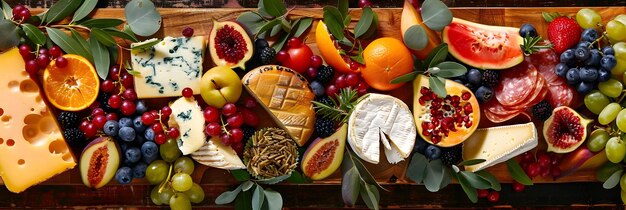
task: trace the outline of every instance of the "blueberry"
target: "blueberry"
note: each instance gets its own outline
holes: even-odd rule
[[[583,41],[579,42],[576,46],[576,48],[582,47],[585,48],[589,48],[589,47],[591,44],[591,42],[586,41]]]
[[[255,40],[255,44],[256,50],[257,48],[260,52],[260,48],[261,49],[268,47],[269,47],[269,43],[264,39],[258,38],[260,39]]]
[[[602,56],[599,50],[595,49],[592,49],[590,52],[590,56],[589,58],[585,60],[584,64],[588,66],[598,66],[600,65],[600,61],[602,57]]]
[[[611,78],[611,74],[610,71],[603,68],[600,68],[598,71],[598,79],[597,77],[598,82],[603,82],[607,81]]]
[[[416,153],[424,154],[426,148],[429,144],[425,141],[422,139],[418,137],[416,140],[413,150],[413,152],[418,152]]]
[[[480,85],[482,76],[482,73],[477,69],[470,69],[468,73],[467,74],[468,82],[471,84],[476,85]]]
[[[316,81],[312,81],[310,84],[310,86],[313,92],[316,96],[320,97],[325,95],[325,89],[323,85],[320,82]]]
[[[132,119],[128,118],[129,117],[125,117],[120,119],[119,120],[120,127],[132,127],[133,124]]]
[[[142,145],[145,141],[146,143],[146,139],[141,135],[136,135],[135,138],[134,142],[136,146],[137,145]]]
[[[582,81],[584,82],[580,82],[576,87],[577,92],[581,93],[582,94],[586,94],[590,92],[594,87],[594,83],[592,82],[588,82]]]
[[[493,93],[493,92],[491,88],[483,86],[480,86],[475,93],[476,93],[476,97],[479,98],[477,99],[483,103],[485,103],[492,99]]]
[[[111,137],[117,136],[119,129],[119,125],[117,121],[113,120],[110,120],[106,122],[103,128],[104,133],[109,136],[113,136]]]
[[[596,68],[587,66],[586,67],[582,67],[579,72],[579,76],[581,81],[592,83],[596,81],[598,77],[598,72]]]
[[[617,63],[617,62],[616,58],[612,55],[605,55],[600,61],[600,63],[601,67],[608,70],[612,70],[615,66]]]
[[[143,123],[141,119],[141,116],[138,116],[133,119],[133,127],[137,133],[141,133],[145,131],[146,127]]]
[[[132,168],[132,172],[133,178],[141,178],[145,177],[145,172],[147,168],[147,164],[142,162],[140,162]]]
[[[135,131],[133,128],[129,127],[123,127],[119,129],[118,135],[122,140],[127,142],[131,142],[135,139],[136,135]]]
[[[146,106],[144,101],[142,100],[141,100],[136,103],[136,113],[140,115],[144,113],[148,110]]]
[[[537,36],[537,32],[535,28],[532,24],[526,23],[521,26],[519,32],[522,37],[526,37],[527,35],[530,37],[535,37]]]
[[[129,147],[125,152],[125,158],[130,161],[130,162],[135,163],[139,162],[141,160],[142,154],[140,149],[136,147]]]
[[[440,158],[441,154],[441,149],[438,147],[434,145],[430,145],[426,148],[425,153],[425,155],[428,159],[435,160]]]
[[[144,136],[147,141],[154,141],[155,134],[151,127],[148,127],[144,132]]]
[[[119,147],[120,145],[121,152],[124,153],[127,149],[129,147],[127,143],[125,142],[120,142]]]
[[[582,61],[583,61],[589,58],[590,56],[590,52],[588,48],[582,47],[577,47],[575,51],[575,56],[577,60]]]
[[[567,83],[571,85],[574,85],[580,82],[579,71],[577,68],[572,68],[567,72],[566,77]]]
[[[116,179],[118,183],[123,184],[128,184],[131,182],[132,182],[133,177],[132,176],[132,169],[129,167],[122,167],[118,169],[115,175],[115,179]]]
[[[559,76],[563,78],[565,78],[566,74],[569,69],[568,65],[565,63],[560,63],[556,65],[555,69],[555,73]]]
[[[581,38],[583,41],[594,42],[597,38],[598,40],[598,31],[592,28],[587,28],[589,29],[585,29],[581,34]]]
[[[152,162],[153,160],[157,158],[159,154],[159,149],[156,143],[155,143],[151,141],[146,141],[141,147],[141,152],[145,162],[148,163]],[[147,161],[147,160],[151,160],[151,161]]]
[[[565,50],[560,56],[560,61],[563,63],[570,63],[574,61],[575,55],[574,55],[575,53],[573,49],[567,49],[569,50]]]
[[[606,46],[602,48],[602,52],[605,56],[608,55],[614,55],[614,49],[609,45]]]

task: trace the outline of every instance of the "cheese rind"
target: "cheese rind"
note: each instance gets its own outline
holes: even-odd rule
[[[15,48],[0,55],[0,62],[3,66],[0,70],[2,76],[0,90],[0,114],[0,175],[9,191],[16,193],[22,192],[28,188],[72,168],[76,165],[75,159],[65,141],[58,125],[50,110],[43,100],[39,87],[28,75],[25,70],[25,64],[17,49]]]
[[[206,37],[202,36],[190,37],[192,38],[180,37],[176,38],[170,37],[166,37],[160,42],[150,48],[145,50],[137,49],[131,51],[131,61],[133,70],[140,73],[134,76],[134,82],[135,88],[138,98],[156,98],[165,97],[182,96],[182,90],[187,87],[191,88],[195,94],[200,94],[200,80],[202,76],[202,70],[203,58],[206,42]],[[131,47],[140,45],[147,42],[153,41],[156,39],[151,39],[143,42],[131,44]]]
[[[199,163],[208,166],[227,170],[246,169],[246,167],[235,151],[232,147],[223,145],[218,137],[213,137],[207,141],[201,149],[191,154],[191,157]]]
[[[197,102],[193,97],[189,98],[181,97],[169,105],[173,112],[170,116],[169,125],[176,127],[179,129],[180,134],[177,140],[176,139],[179,148],[183,155],[187,155],[196,151],[202,147],[206,139],[206,135],[204,132],[204,120],[203,113]]]
[[[465,170],[473,172],[481,170],[510,159],[516,156],[532,149],[536,147],[538,143],[537,129],[532,122],[529,123],[478,129],[463,143],[463,160],[478,159],[485,159],[485,162],[478,164],[469,166],[465,166]]]

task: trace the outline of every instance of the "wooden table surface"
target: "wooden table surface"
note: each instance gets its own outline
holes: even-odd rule
[[[393,167],[381,166],[370,166],[371,171],[390,192],[381,192],[381,206],[392,208],[463,208],[497,206],[508,206],[523,207],[580,206],[585,207],[599,205],[613,206],[621,203],[619,189],[604,190],[599,182],[595,182],[594,171],[581,171],[569,176],[556,180],[535,180],[536,184],[522,193],[514,193],[508,183],[503,186],[500,202],[493,204],[483,199],[477,204],[472,204],[465,195],[458,184],[451,185],[437,193],[430,193],[423,186],[412,184],[404,177],[406,161]],[[38,208],[97,207],[114,207],[118,206],[152,208],[149,198],[150,187],[140,180],[130,185],[113,184],[96,191],[88,189],[82,185],[78,171],[75,169],[58,176],[47,182],[19,194],[10,193],[4,187],[0,187],[0,208],[27,207]],[[455,17],[487,24],[518,27],[525,22],[533,23],[541,34],[545,36],[545,29],[547,25],[540,15],[542,11],[557,11],[564,14],[574,14],[581,8],[452,8]],[[283,194],[286,207],[295,208],[337,208],[342,207],[340,180],[336,177],[316,184],[296,185],[287,183],[270,186]],[[224,20],[231,20],[247,9],[160,9],[163,19],[163,27],[155,36],[178,36],[183,27],[188,26],[195,28],[196,34],[207,34],[211,28],[211,19]],[[214,199],[224,191],[233,187],[236,183],[226,171],[199,167],[194,174],[194,179],[202,185],[207,196],[203,203],[193,207],[218,207],[213,204]],[[376,9],[379,16],[379,36],[401,38],[399,31],[401,8]],[[594,7],[604,17],[611,17],[620,14],[626,13],[626,7]],[[489,169],[502,183],[512,182],[504,165],[498,165]],[[291,16],[308,16],[321,19],[322,9],[297,9],[292,12]],[[94,15],[98,17],[110,17],[123,18],[123,9],[100,9]],[[390,93],[406,101],[411,101],[411,96],[397,91]],[[316,53],[315,36],[309,35],[306,41]],[[360,10],[352,10],[353,17],[359,17]],[[393,175],[398,179],[394,183],[388,182]],[[359,18],[352,18],[353,26]],[[364,208],[364,204],[359,202],[358,207]]]

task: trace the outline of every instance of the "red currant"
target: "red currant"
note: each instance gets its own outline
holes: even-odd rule
[[[335,79],[335,84],[339,89],[347,87],[347,84],[345,75],[340,75],[342,76],[337,77],[336,81]]]
[[[182,32],[182,35],[186,37],[192,37],[194,33],[194,29],[190,27],[185,27]]]
[[[49,51],[50,55],[54,58],[60,57],[62,55],[62,51],[61,51],[60,47],[56,46],[52,46]]]
[[[227,103],[222,109],[222,114],[226,116],[230,116],[236,113],[237,112],[237,108],[235,104],[229,103]]]
[[[347,76],[346,74],[345,80],[348,86],[352,87],[356,87],[359,84],[360,80],[359,76],[356,74],[348,74]]]
[[[47,58],[48,54],[48,50],[45,48],[40,48],[38,52],[38,55],[45,55]]]
[[[26,60],[32,60],[34,57],[32,53],[31,54],[31,49],[28,45],[24,44],[23,44],[19,46],[19,52],[23,59]]]
[[[512,184],[513,190],[517,192],[521,192],[524,191],[525,187],[526,186],[516,181],[515,180]]]
[[[155,135],[155,142],[160,145],[161,145],[167,142],[167,137],[166,135],[162,133],[159,133]]]
[[[489,195],[489,191],[485,189],[478,189],[477,192],[478,198],[485,198]]]
[[[43,68],[47,67],[47,66],[50,62],[50,60],[47,55],[43,54],[40,54],[38,55],[36,60],[39,67]]]
[[[108,77],[113,80],[115,81],[119,80],[120,66],[118,65],[114,65],[110,67]]]
[[[122,98],[118,95],[111,95],[108,100],[108,103],[111,108],[116,109],[120,108],[122,104]]]
[[[210,123],[206,126],[205,131],[208,135],[212,136],[216,136],[220,135],[220,134],[222,130],[221,126],[217,123],[215,122],[211,122],[213,123]]]
[[[254,98],[250,97],[247,97],[243,99],[243,103],[244,107],[249,108],[251,109],[256,107],[257,105],[257,103]]]
[[[103,116],[105,115],[105,111],[101,108],[96,108],[92,110],[91,115],[92,117],[99,116]]]
[[[187,98],[189,98],[193,96],[193,90],[191,88],[187,87],[182,90],[182,95]]]
[[[141,121],[142,119],[143,124],[148,125],[153,125],[156,120],[156,118],[149,112],[145,112],[147,113],[142,114]]]
[[[123,98],[130,101],[135,101],[137,100],[137,96],[136,92],[132,89],[126,89],[122,94]]]
[[[302,41],[298,38],[294,37],[287,41],[289,42],[287,43],[289,48],[296,48],[300,47],[301,44],[302,46]]]
[[[60,68],[64,68],[67,67],[68,63],[68,60],[64,57],[57,57],[55,60],[55,65]]]
[[[132,75],[131,75],[127,73],[123,73],[122,75],[121,73],[120,81],[122,85],[126,88],[132,88],[133,84],[133,79]]]
[[[239,128],[234,128],[230,130],[230,132],[232,139],[235,144],[242,142],[244,136],[243,131]]]
[[[90,123],[88,120],[84,120],[80,123],[79,128],[80,130],[84,132],[85,131],[87,127]]]
[[[240,110],[240,111],[243,116],[244,120],[244,124],[255,127],[259,124],[259,119],[257,114],[253,111],[249,109],[244,108]]]
[[[164,106],[161,110],[161,114],[165,116],[170,116],[172,113],[172,109],[168,106]]]
[[[20,4],[16,5],[12,10],[13,15],[14,14],[18,14],[22,11],[26,9],[27,9],[24,5]]]
[[[289,60],[289,54],[284,50],[282,50],[278,52],[276,56],[276,60],[280,62],[285,62],[288,58]]]
[[[22,18],[20,19],[27,20],[31,17],[30,11],[26,9],[24,10],[22,10],[19,14],[19,16]]]
[[[313,55],[311,58],[311,63],[312,67],[316,68],[316,69],[320,67],[323,63],[322,59],[321,57],[317,55]]]
[[[244,119],[242,114],[241,113],[237,113],[233,115],[229,117],[228,116],[227,123],[230,128],[238,128],[244,123]]]
[[[546,168],[550,167],[551,159],[549,155],[545,153],[543,153],[539,155],[537,161],[538,162],[540,167],[542,168]]]
[[[171,127],[169,128],[167,133],[169,137],[175,139],[176,137],[177,139],[180,134],[179,130],[178,129],[174,127]]]
[[[326,94],[330,97],[335,97],[337,93],[338,95],[339,89],[334,85],[331,85],[327,86],[326,90]]]
[[[540,175],[541,169],[540,171],[540,167],[538,163],[533,163],[529,164],[527,172],[531,179],[532,178],[533,178],[539,175]]]
[[[40,69],[39,65],[38,65],[36,60],[30,60],[26,62],[25,67],[26,71],[30,74],[33,75],[37,73]]]
[[[93,116],[92,123],[93,125],[97,127],[95,128],[101,129],[105,126],[104,125],[106,122],[107,121],[105,116],[103,115],[98,115],[94,117]]]
[[[155,134],[164,133],[164,130],[162,124],[157,122],[157,123],[152,124],[151,128],[152,128],[155,133]]]
[[[116,87],[113,81],[109,79],[107,79],[102,82],[100,86],[102,91],[106,93],[110,93],[114,91]]]
[[[233,140],[232,136],[226,133],[222,133],[221,135],[220,133],[220,138],[223,144],[229,146],[233,143],[234,143]]]
[[[110,113],[106,114],[106,119],[107,121],[112,120],[113,120],[117,121],[119,118],[117,114],[115,113]]]
[[[312,79],[315,78],[318,73],[318,72],[317,68],[311,67],[309,67],[306,72],[310,79],[311,77]]]
[[[349,65],[350,65],[350,69],[353,70],[358,70],[360,66],[360,64],[354,61],[351,61]]]
[[[83,130],[85,137],[90,138],[94,137],[97,133],[97,127],[92,123],[88,123],[85,127],[85,129]]]
[[[491,202],[498,202],[500,197],[499,192],[495,191],[491,191],[488,196],[487,199]]]
[[[124,100],[120,108],[122,114],[126,116],[129,116],[134,114],[136,110],[136,106],[135,103],[129,100]]]
[[[214,107],[210,106],[209,106],[204,109],[203,114],[204,117],[206,122],[219,122],[219,120],[220,114],[218,109]]]
[[[530,152],[524,152],[522,155],[522,160],[520,161],[525,162],[532,162],[534,161],[534,157],[532,153]]]

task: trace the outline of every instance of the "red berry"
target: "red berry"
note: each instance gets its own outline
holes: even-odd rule
[[[552,177],[557,178],[561,176],[562,174],[562,173],[561,169],[557,166],[553,167],[550,170]]]
[[[40,48],[38,52],[38,55],[42,55],[42,54],[46,56],[47,58],[48,54],[48,50],[45,48]]]
[[[347,84],[345,75],[342,75],[336,78],[338,79],[335,80],[335,84],[337,88],[341,89],[347,87]]]
[[[303,43],[302,42],[299,38],[295,38],[295,37],[288,40],[288,44],[287,42],[289,48],[296,48],[301,47],[299,46]]]
[[[111,108],[116,109],[120,108],[122,104],[122,98],[118,95],[111,95],[108,100],[108,103]]]
[[[33,54],[31,53],[31,49],[28,45],[24,44],[23,44],[19,46],[19,52],[23,59],[26,60],[30,60],[34,58]]]
[[[137,100],[137,96],[136,92],[132,89],[127,89],[122,93],[122,97],[126,100],[133,101]]]
[[[350,65],[350,69],[353,70],[358,70],[358,69],[360,66],[360,64],[354,61],[351,61],[349,65]]]
[[[112,120],[118,121],[117,120],[119,119],[117,114],[115,113],[110,113],[106,114],[106,119],[107,121]]]
[[[160,145],[165,143],[167,142],[167,138],[165,134],[161,133],[159,133],[155,135],[155,142]]]
[[[172,113],[172,109],[168,106],[164,106],[161,110],[161,114],[165,116],[170,116]]]
[[[92,110],[91,115],[92,117],[99,116],[103,116],[105,115],[105,111],[101,108],[96,108]]]
[[[56,46],[52,46],[49,51],[50,55],[54,58],[60,57],[62,55],[62,51],[61,51],[60,47]]]
[[[244,107],[249,108],[251,109],[256,107],[257,105],[257,103],[254,98],[250,97],[247,97],[243,99],[243,103]]]
[[[162,124],[157,122],[157,123],[152,124],[151,128],[152,128],[155,133],[155,134],[164,133],[163,127]]]
[[[204,109],[203,114],[204,117],[206,122],[219,122],[219,120],[220,114],[218,109],[214,107],[210,106],[209,106]]]
[[[237,113],[233,115],[229,117],[228,116],[227,123],[230,128],[238,128],[244,123],[244,119],[242,114],[241,113]]]
[[[516,181],[515,180],[512,184],[513,190],[517,192],[521,192],[524,191],[525,187],[526,186]]]
[[[307,70],[307,74],[309,77],[310,78],[315,78],[318,72],[317,68],[313,67],[309,67]]]
[[[527,173],[529,174],[527,175],[531,177],[529,178],[533,178],[539,175],[540,175],[540,167],[538,163],[531,163],[528,167]]]
[[[18,14],[22,11],[26,9],[27,9],[24,5],[20,4],[16,5],[12,10],[13,15],[14,14]]]
[[[94,137],[97,133],[97,127],[92,123],[88,123],[85,127],[83,131],[85,136],[85,137],[90,138]]]
[[[124,100],[120,108],[122,114],[126,116],[129,116],[134,114],[136,110],[136,106],[135,103],[129,100]]]
[[[478,189],[477,192],[478,198],[485,198],[489,195],[489,191],[485,189]]]
[[[549,155],[545,153],[543,153],[539,155],[538,158],[537,162],[538,162],[540,167],[543,168],[548,168],[550,167],[551,159]]]
[[[36,60],[30,60],[26,62],[25,68],[28,73],[32,75],[36,74],[40,69],[39,65],[38,65]]]
[[[194,29],[190,27],[185,27],[182,32],[182,35],[186,37],[192,37],[194,33]]]
[[[100,86],[102,91],[106,93],[110,93],[114,91],[116,87],[113,81],[109,79],[107,79],[102,82]]]
[[[106,122],[107,121],[105,116],[103,115],[98,115],[94,117],[93,116],[92,123],[93,125],[97,127],[95,128],[101,129],[105,126],[104,125]]]
[[[119,65],[114,65],[110,67],[108,77],[113,80],[115,81],[119,80],[120,69]]]
[[[43,68],[48,67],[46,66],[50,63],[50,59],[46,56],[48,55],[42,54],[40,54],[38,55],[36,60],[39,67]]]
[[[311,66],[316,69],[320,67],[323,63],[322,59],[321,57],[317,55],[313,55],[311,58]]]
[[[532,153],[530,152],[524,152],[522,155],[522,162],[532,162],[534,161],[534,157]]]
[[[19,14],[20,18],[24,20],[28,20],[31,16],[30,11],[26,9],[27,10],[22,10]]]
[[[215,122],[213,122],[211,123],[210,123],[206,126],[205,131],[208,135],[213,136],[219,136],[222,130],[221,125]]]
[[[169,128],[167,133],[169,137],[175,139],[176,137],[177,139],[180,134],[179,130],[178,129],[174,127],[171,127]]]
[[[354,87],[359,84],[360,79],[358,75],[356,74],[349,74],[345,76],[345,80],[348,86],[353,87]]]
[[[86,128],[90,123],[88,120],[84,120],[80,123],[79,128],[80,130],[84,132]]]
[[[371,0],[359,0],[359,7],[362,8],[368,7],[372,7],[374,5],[369,1]]]
[[[182,95],[187,98],[189,98],[193,96],[193,90],[191,88],[187,87],[182,90]]]
[[[156,118],[149,112],[145,112],[147,113],[142,114],[141,121],[142,119],[143,124],[148,125],[153,125],[156,120]]]
[[[244,120],[244,124],[255,127],[258,125],[259,121],[258,115],[253,111],[249,109],[244,108],[240,110],[240,111],[243,116]]]
[[[495,191],[491,191],[488,196],[487,199],[491,202],[498,202],[500,197],[499,192]]]
[[[234,143],[233,140],[232,136],[227,134],[228,133],[222,133],[221,135],[220,133],[220,138],[223,144],[229,146]]]
[[[338,89],[335,85],[330,85],[328,86],[327,86],[326,90],[326,94],[330,97],[335,97],[339,90]]]
[[[237,108],[235,104],[229,103],[227,103],[222,109],[222,114],[228,117],[236,113],[237,112]]]
[[[234,128],[230,130],[230,132],[232,139],[235,144],[242,142],[244,136],[243,131],[239,128]]]
[[[67,67],[68,63],[68,60],[64,57],[57,57],[55,60],[55,65],[60,68],[64,68]]]
[[[276,60],[280,62],[283,62],[287,60],[288,58],[289,60],[289,54],[284,50],[280,51],[279,51],[276,56]]]
[[[120,81],[122,85],[126,88],[132,88],[133,84],[133,79],[132,75],[131,75],[127,73],[123,73],[122,75],[121,73]]]

